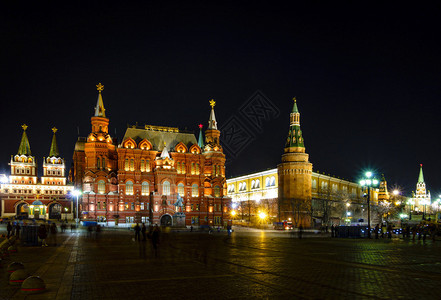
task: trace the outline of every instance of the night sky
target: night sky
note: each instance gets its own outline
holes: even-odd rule
[[[408,195],[415,189],[420,163],[424,164],[425,181],[434,196],[441,192],[439,145],[437,132],[441,122],[439,115],[441,88],[440,6],[415,4],[406,8],[403,3],[358,2],[342,4],[305,1],[289,6],[273,1],[267,3],[256,1],[240,4],[223,1],[183,2],[176,4],[160,1],[113,5],[106,1],[90,1],[71,6],[62,4],[25,6],[21,3],[3,3],[0,16],[2,46],[0,50],[2,145],[0,149],[0,171],[8,172],[10,156],[17,153],[22,132],[20,124],[27,123],[32,153],[37,157],[41,171],[42,160],[49,152],[53,125],[60,129],[57,134],[61,154],[70,166],[78,128],[82,137],[91,131],[90,121],[97,98],[96,83],[104,84],[103,98],[112,137],[116,129],[120,141],[128,123],[174,126],[197,132],[199,122],[206,127],[210,111],[209,100],[213,98],[218,102],[215,108],[219,128],[232,118],[237,118],[252,136],[228,161],[227,173],[229,177],[276,167],[280,160],[287,135],[293,96],[297,97],[305,146],[314,170],[357,181],[362,171],[370,168],[380,175],[385,174],[389,187],[398,186]],[[273,112],[257,125],[245,119],[243,107],[258,90],[263,95],[266,103],[272,105]]]

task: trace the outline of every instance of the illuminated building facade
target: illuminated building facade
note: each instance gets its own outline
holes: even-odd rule
[[[414,193],[414,197],[412,198],[410,202],[411,206],[411,210],[413,210],[417,212],[429,213],[431,210],[431,196],[430,191],[426,190],[426,185],[424,179],[423,170],[423,166],[424,165],[420,164],[420,170],[418,180],[416,186],[416,192]]]
[[[292,221],[295,226],[301,225],[307,227],[323,225],[339,224],[348,220],[363,219],[367,217],[367,211],[364,205],[366,201],[364,196],[365,192],[359,184],[335,177],[312,171],[312,165],[309,161],[309,156],[305,152],[304,142],[300,125],[300,114],[295,101],[290,117],[290,125],[289,132],[281,162],[277,168],[233,178],[227,180],[227,191],[233,202],[232,206],[236,212],[236,219],[257,223],[257,217],[260,211],[266,212],[271,221]],[[374,205],[378,202],[378,190],[371,188],[371,200]],[[348,215],[348,206],[352,214]]]
[[[73,189],[73,186],[67,184],[65,174],[65,166],[64,159],[60,157],[56,137],[56,128],[51,129],[54,132],[48,158],[43,158],[43,175],[39,181],[36,158],[31,154],[30,144],[26,133],[27,125],[22,125],[23,131],[21,142],[17,154],[11,157],[10,165],[11,167],[11,174],[8,179],[6,175],[2,176],[0,191],[1,201],[1,217],[15,217],[41,219],[73,219],[72,202],[68,196]]]
[[[141,222],[145,223],[178,226],[202,225],[219,226],[226,225],[231,200],[226,197],[225,156],[219,141],[220,133],[218,129],[214,111],[215,102],[210,100],[211,110],[204,142],[201,124],[198,140],[194,134],[171,127],[146,125],[141,127],[136,125],[128,127],[120,144],[116,143],[108,132],[109,120],[106,116],[102,96],[103,85],[98,84],[99,95],[94,115],[91,119],[92,131],[87,138],[79,138],[75,146],[74,155],[74,168],[71,174],[76,186],[83,190],[80,209],[83,220],[95,220],[110,223],[130,223]]]

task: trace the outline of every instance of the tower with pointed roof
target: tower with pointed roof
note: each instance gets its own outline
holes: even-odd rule
[[[389,201],[390,198],[387,187],[387,182],[384,176],[384,174],[382,174],[382,175],[379,186],[378,201]]]
[[[308,227],[311,225],[311,204],[312,194],[311,185],[312,165],[309,161],[309,156],[305,151],[304,142],[300,125],[300,116],[295,97],[292,111],[290,115],[290,124],[287,139],[285,143],[284,153],[282,156],[282,161],[278,166],[278,201],[279,217],[280,221],[292,219],[296,226],[300,225]]]
[[[424,179],[423,170],[423,166],[424,165],[420,164],[420,169],[418,179],[416,186],[415,199],[414,197],[415,205],[415,210],[422,211],[424,210],[424,205],[426,205],[426,209],[427,209],[427,205],[430,209],[431,199],[430,191],[426,190],[426,185]]]
[[[37,184],[37,164],[34,156],[32,156],[31,151],[30,145],[26,131],[28,127],[25,123],[20,127],[22,127],[23,131],[22,136],[17,154],[13,156],[11,156],[11,160],[9,164],[11,167],[11,180],[18,183],[23,183],[30,184],[29,179],[25,182],[21,179],[25,176],[29,177],[32,184]]]
[[[62,185],[66,185],[65,170],[65,164],[64,159],[60,157],[58,146],[56,138],[56,133],[58,129],[56,127],[52,128],[53,135],[49,153],[48,157],[43,157],[43,176],[41,179],[43,184]]]

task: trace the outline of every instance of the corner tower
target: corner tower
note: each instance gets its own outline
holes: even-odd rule
[[[305,151],[304,141],[302,136],[302,132],[300,128],[300,114],[297,107],[296,98],[294,98],[294,103],[292,111],[290,115],[290,125],[287,139],[282,157],[282,162],[278,166],[278,198],[279,220],[292,220],[295,226],[301,225],[308,228],[311,224],[311,206],[312,192],[311,187],[312,165],[309,161],[309,156]]]

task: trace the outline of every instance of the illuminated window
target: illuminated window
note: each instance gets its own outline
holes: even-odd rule
[[[96,167],[98,169],[100,169],[100,158],[97,158]]]
[[[193,163],[191,163],[191,174],[194,175],[195,173],[195,164]]]
[[[315,189],[317,188],[317,181],[318,180],[314,179],[312,181],[312,188]]]
[[[134,165],[134,159],[130,159],[130,171],[134,171],[135,170]]]
[[[271,178],[271,186],[275,186],[275,178],[273,175]]]
[[[133,195],[133,182],[131,181],[127,181],[126,184],[126,195]]]
[[[265,186],[268,187],[270,186],[270,179],[268,176],[265,180]]]
[[[97,204],[97,210],[100,210],[101,208],[101,202],[98,201]]]
[[[215,186],[214,189],[214,196],[216,197],[220,197],[221,192],[220,194],[220,188],[219,186]]]
[[[144,195],[149,195],[149,183],[145,181],[143,182],[142,183],[141,194]]]
[[[199,195],[198,186],[197,184],[193,184],[192,187],[192,197],[198,197]]]
[[[148,160],[146,160],[146,164],[145,168],[146,172],[150,172],[150,161]]]
[[[105,158],[102,158],[102,168],[105,168],[106,166],[105,162]]]
[[[140,167],[141,172],[145,172],[145,163],[144,159],[142,159],[141,158]]]
[[[129,171],[129,160],[127,159],[125,159],[125,163],[124,167],[125,171]]]
[[[143,210],[144,210],[144,204],[142,201],[140,204],[140,209]]]
[[[168,181],[164,181],[163,184],[163,195],[170,195],[170,182]]]
[[[183,183],[179,183],[178,186],[178,194],[182,197],[184,196],[185,192],[184,185]]]
[[[100,180],[98,183],[98,193],[100,194],[104,194],[105,192],[105,182],[104,180]]]
[[[197,169],[195,171],[197,176],[198,175],[200,174],[200,166],[197,162],[195,168]]]

